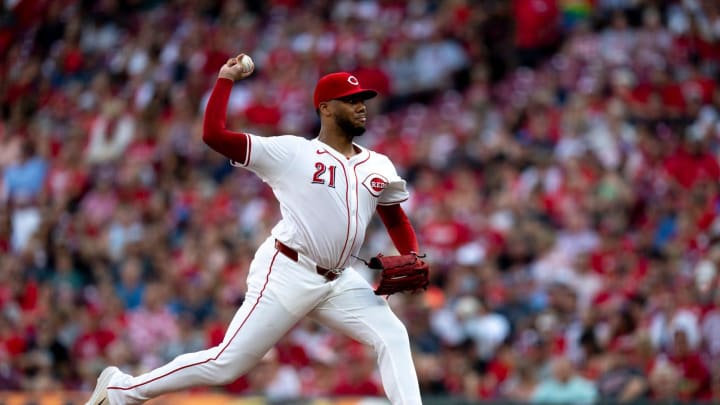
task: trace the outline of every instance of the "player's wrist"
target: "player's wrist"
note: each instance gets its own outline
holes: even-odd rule
[[[229,80],[233,82],[235,81],[235,78],[231,75],[226,73],[220,72],[218,75],[218,80],[223,79]]]

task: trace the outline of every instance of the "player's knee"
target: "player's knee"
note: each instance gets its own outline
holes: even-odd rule
[[[232,383],[238,379],[241,375],[240,373],[236,373],[231,369],[220,369],[216,374],[215,378],[216,385],[227,385]]]
[[[233,362],[221,362],[216,365],[215,376],[217,385],[226,385],[231,383],[238,379],[247,370],[238,364],[233,364]]]
[[[259,361],[258,357],[245,354],[240,356],[231,356],[227,355],[218,357],[213,363],[215,375],[217,379],[217,385],[224,385],[232,383],[244,374],[255,364]]]

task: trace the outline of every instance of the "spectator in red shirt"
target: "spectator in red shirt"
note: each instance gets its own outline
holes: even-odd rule
[[[104,326],[100,315],[95,308],[82,308],[77,311],[76,315],[79,317],[81,330],[78,338],[76,339],[72,349],[72,357],[78,361],[94,359],[104,355],[107,348],[117,337],[116,332]]]
[[[557,0],[513,0],[513,10],[515,25],[515,45],[518,51],[519,63],[526,66],[534,67],[551,52],[552,46],[556,44],[559,39],[561,18]]]
[[[439,258],[444,257],[451,257],[453,252],[458,248],[471,240],[472,232],[467,225],[454,217],[454,213],[446,201],[437,205],[434,218],[420,230],[420,234],[423,240],[423,244],[428,251],[432,251],[434,255]]]
[[[276,97],[273,97],[272,90],[262,86],[255,86],[253,90],[252,103],[245,108],[242,115],[247,121],[250,128],[257,133],[261,135],[267,135],[277,133],[277,130],[283,117],[279,106],[276,102]]]
[[[303,346],[295,342],[292,338],[292,334],[287,334],[277,343],[275,348],[277,352],[278,361],[283,364],[290,365],[297,369],[301,369],[310,365],[310,359],[306,351]]]
[[[674,180],[686,190],[691,188],[697,184],[706,181],[716,182],[720,181],[720,166],[717,159],[712,153],[709,147],[709,140],[705,139],[704,134],[697,134],[690,131],[685,134],[683,144],[676,149],[664,162],[664,167]]]
[[[349,358],[345,368],[345,373],[336,384],[332,390],[332,395],[353,396],[381,396],[382,392],[373,374],[376,367],[374,362],[370,357],[365,354],[365,348],[358,346],[352,346],[348,348],[349,350]]]
[[[698,351],[690,346],[687,335],[684,330],[679,328],[674,332],[672,346],[669,358],[670,362],[678,369],[680,378],[677,383],[679,387],[679,399],[684,400],[710,400],[712,395],[711,390],[711,376]]]

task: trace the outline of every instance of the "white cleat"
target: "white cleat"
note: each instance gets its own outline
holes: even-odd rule
[[[116,367],[106,367],[99,376],[97,380],[96,386],[89,400],[85,405],[109,405],[109,402],[107,398],[107,388],[111,379],[115,374],[121,371]]]

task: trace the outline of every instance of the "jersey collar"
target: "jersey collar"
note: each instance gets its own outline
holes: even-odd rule
[[[318,143],[320,148],[327,153],[331,154],[342,161],[351,162],[359,159],[364,158],[369,154],[369,150],[358,144],[353,141],[353,146],[359,150],[359,153],[356,154],[349,158],[345,157],[344,155],[325,143],[320,140],[317,137],[312,140]],[[322,151],[319,148],[318,152]]]

